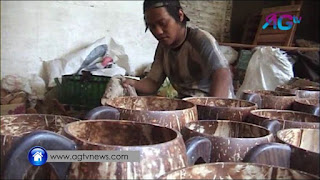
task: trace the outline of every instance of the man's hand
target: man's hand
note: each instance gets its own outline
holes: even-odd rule
[[[129,85],[135,88],[135,84],[137,80],[129,79],[130,78],[125,78],[124,82],[123,80],[122,83],[123,87],[128,88]]]

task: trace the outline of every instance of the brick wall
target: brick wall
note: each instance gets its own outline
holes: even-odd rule
[[[218,0],[214,1],[210,0],[206,1],[200,1],[181,1],[184,11],[188,16],[192,20],[188,24],[192,27],[198,27],[209,32],[220,42],[226,42],[230,40],[230,25],[232,9],[232,0],[222,1]]]

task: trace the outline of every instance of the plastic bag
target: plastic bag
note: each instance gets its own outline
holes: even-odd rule
[[[54,81],[55,78],[59,78],[63,75],[72,74],[76,73],[79,68],[80,68],[82,64],[91,52],[101,45],[105,45],[108,44],[109,38],[105,37],[98,40],[89,46],[81,50],[66,56],[65,57],[43,62],[44,64],[44,69],[46,76],[46,80],[48,84],[48,87],[53,87],[56,85]]]
[[[9,92],[14,92],[23,91],[29,94],[31,94],[32,91],[30,86],[29,83],[28,79],[25,78],[18,75],[6,75],[1,81],[1,88],[2,88]]]
[[[31,91],[31,96],[33,99],[42,100],[44,99],[44,96],[46,92],[46,88],[45,83],[43,79],[37,75],[33,74],[29,80],[29,82],[31,89],[32,93]]]
[[[274,90],[279,85],[285,84],[294,76],[293,71],[293,66],[290,62],[286,53],[278,48],[266,47],[258,47],[252,56],[249,62],[243,83],[239,89],[237,93],[237,97],[240,98],[242,94],[243,90]]]
[[[21,99],[27,98],[29,102],[29,106],[33,108],[36,104],[38,99],[39,100],[43,100],[46,90],[45,83],[43,79],[37,75],[33,74],[30,79],[27,79],[23,77],[16,75],[8,75],[4,77],[1,81],[1,88],[4,89],[9,92],[14,93],[22,91],[22,92],[27,94],[25,96],[20,98]],[[15,96],[13,96],[13,100],[10,101],[14,101]],[[18,99],[15,100],[18,102]],[[25,101],[23,100],[20,102]],[[14,102],[9,102],[12,103]]]

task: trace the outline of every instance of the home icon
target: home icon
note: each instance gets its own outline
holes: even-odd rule
[[[42,161],[42,158],[43,156],[41,152],[37,152],[33,155],[34,161]]]

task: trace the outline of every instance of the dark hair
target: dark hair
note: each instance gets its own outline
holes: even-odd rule
[[[182,8],[180,4],[179,0],[145,0],[143,6],[143,10],[145,14],[145,11],[151,8],[164,7],[165,7],[170,16],[174,18],[176,22],[177,22],[182,25],[186,25],[187,21],[191,20],[184,14],[184,17],[182,22],[180,22],[179,11]],[[146,27],[146,32],[148,28],[148,26],[145,17],[144,18],[144,19]]]

